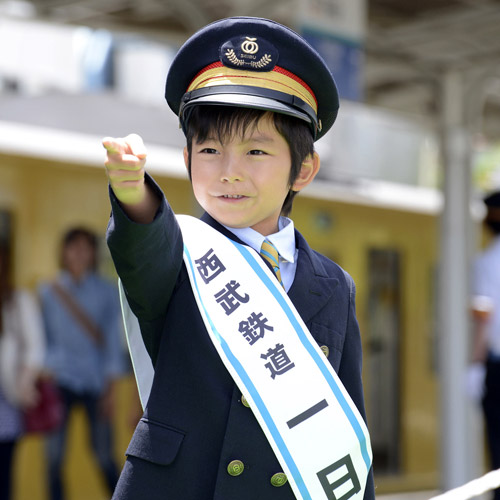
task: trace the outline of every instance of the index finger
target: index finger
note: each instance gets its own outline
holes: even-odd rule
[[[109,153],[114,154],[124,154],[128,153],[127,149],[128,149],[126,144],[123,139],[109,137],[105,137],[102,141],[103,146]]]

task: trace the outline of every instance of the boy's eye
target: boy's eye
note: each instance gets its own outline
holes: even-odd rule
[[[266,155],[267,153],[261,150],[253,149],[255,150],[250,150],[248,154],[251,155]]]
[[[200,152],[200,153],[211,154],[217,154],[217,150],[215,148],[211,148],[207,147],[208,148],[203,148]]]

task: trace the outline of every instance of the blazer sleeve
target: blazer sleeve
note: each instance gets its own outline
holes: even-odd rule
[[[362,350],[359,326],[357,321],[355,307],[355,285],[349,274],[345,273],[347,282],[349,287],[349,307],[347,323],[347,327],[338,374],[351,397],[358,408],[364,419],[366,419],[364,404],[364,399],[362,383]]]
[[[364,398],[362,382],[362,352],[360,332],[355,310],[355,285],[350,275],[345,273],[350,292],[349,303],[349,310],[346,335],[338,374],[365,421],[366,421],[366,414],[364,404]],[[373,466],[368,476],[367,483],[364,496],[364,500],[375,500],[375,494],[373,472]]]
[[[149,224],[139,224],[130,220],[121,207],[111,188],[109,189],[112,211],[107,232],[107,242],[118,274],[122,282],[131,309],[138,318],[146,348],[155,364],[159,338],[163,329],[167,309],[182,263],[183,246],[181,233],[174,214],[161,190],[148,174],[145,181],[161,199],[161,204],[153,221]]]

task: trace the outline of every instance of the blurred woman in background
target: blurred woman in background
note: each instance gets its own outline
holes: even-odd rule
[[[12,285],[12,271],[10,249],[6,241],[0,241],[0,500],[11,500],[12,468],[15,446],[23,432],[22,410],[35,404],[37,400],[36,381],[42,368],[45,343],[41,315],[34,297],[26,291],[14,289]]]

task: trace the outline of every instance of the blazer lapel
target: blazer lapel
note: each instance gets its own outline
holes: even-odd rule
[[[307,323],[323,308],[331,297],[339,283],[338,279],[329,277],[321,262],[298,231],[296,231],[296,239],[299,252],[296,273],[294,281],[288,295],[305,323]]]

